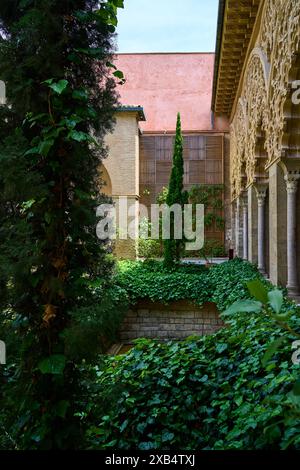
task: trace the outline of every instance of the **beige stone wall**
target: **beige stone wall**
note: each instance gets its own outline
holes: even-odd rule
[[[113,133],[107,136],[106,141],[109,148],[109,156],[104,162],[104,168],[103,170],[104,180],[109,182],[103,191],[112,196],[116,209],[116,221],[118,227],[119,217],[119,205],[120,197],[127,198],[129,214],[127,218],[127,223],[131,228],[131,232],[135,232],[136,238],[138,233],[138,220],[139,178],[139,129],[137,117],[137,113],[129,111],[121,111],[116,114],[116,125]],[[135,259],[137,255],[137,240],[133,240],[132,238],[124,239],[123,234],[118,233],[114,252],[118,258],[129,259]],[[135,216],[135,225],[133,221]]]
[[[110,175],[112,187],[112,196],[139,196],[139,130],[136,112],[123,112],[116,113],[116,125],[113,133],[107,136],[106,141],[109,148],[109,157],[104,161],[104,165]]]
[[[200,335],[212,334],[223,326],[223,322],[220,318],[219,313],[214,303],[205,303],[201,308],[185,301],[178,301],[166,306],[162,304],[149,302],[141,302],[129,311],[123,323],[120,333],[120,341],[128,341],[142,337],[156,339],[183,339],[192,335]]]

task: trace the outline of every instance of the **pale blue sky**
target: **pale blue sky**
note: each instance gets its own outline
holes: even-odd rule
[[[119,10],[119,22],[117,30],[118,36],[118,52],[125,52],[214,52],[216,35],[218,4],[219,0],[124,0],[125,8]]]

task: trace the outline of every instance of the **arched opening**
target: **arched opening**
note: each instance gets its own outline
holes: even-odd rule
[[[285,169],[285,173],[290,172],[290,171],[295,174],[295,179],[297,180],[296,174],[299,174],[300,170],[300,51],[294,54],[291,68],[289,74],[288,93],[284,105],[284,124],[282,142],[282,153],[284,157]],[[300,245],[300,183],[299,179],[295,186],[296,192],[295,196],[296,200],[296,244],[297,270],[298,286],[299,288],[300,276],[300,257],[298,253]],[[285,186],[285,199],[288,199],[286,184]]]
[[[106,195],[108,196],[112,196],[112,186],[111,179],[108,172],[103,164],[102,164],[100,168],[100,175],[99,188],[101,193]]]

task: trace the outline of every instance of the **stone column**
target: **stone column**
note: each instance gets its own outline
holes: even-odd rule
[[[257,198],[255,189],[253,184],[248,189],[248,260],[252,263],[257,264],[257,252],[258,244],[257,237],[258,233],[257,226]]]
[[[244,260],[248,260],[248,202],[246,198],[244,197],[242,201],[243,215],[243,258]]]
[[[235,256],[239,256],[240,245],[239,242],[240,225],[239,220],[239,201],[237,198],[236,202],[235,217]]]
[[[284,175],[282,170],[278,163],[273,163],[269,169],[269,274],[270,280],[274,285],[287,286],[287,229],[286,225],[287,219],[287,204],[286,183],[284,180]]]
[[[300,178],[300,174],[292,174],[288,173],[285,177],[287,192],[287,288],[290,295],[294,296],[298,296],[300,295],[298,283],[297,268],[297,252],[296,231],[297,227],[296,222],[296,199],[298,180]]]
[[[267,185],[263,184],[264,185],[256,185],[256,189],[258,208],[258,225],[257,229],[258,255],[258,269],[263,273],[265,273],[265,204]]]

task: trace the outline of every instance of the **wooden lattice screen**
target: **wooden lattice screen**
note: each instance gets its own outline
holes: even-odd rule
[[[193,186],[199,184],[224,184],[223,163],[224,159],[223,150],[223,135],[196,134],[184,135],[184,181],[185,189],[189,190]],[[174,135],[144,135],[140,137],[140,202],[148,207],[156,201],[157,196],[164,186],[168,185],[172,164]],[[206,239],[214,239],[223,243],[224,239],[224,231],[219,229],[214,224],[206,229]],[[223,216],[222,210],[219,215]]]

